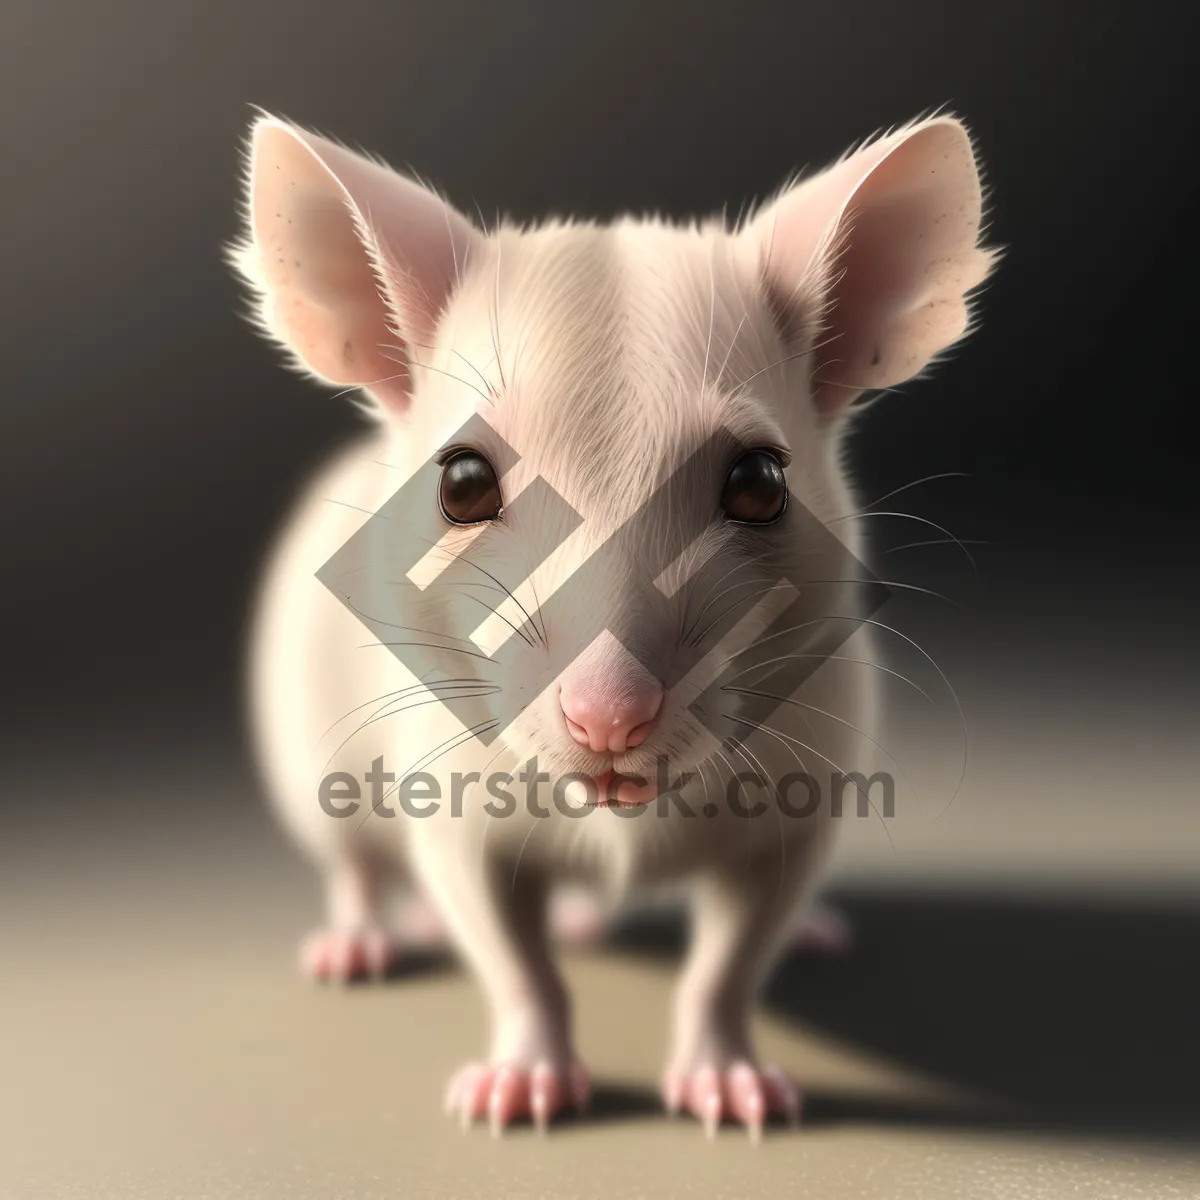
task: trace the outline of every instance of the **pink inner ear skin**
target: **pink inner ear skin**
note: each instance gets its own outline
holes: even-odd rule
[[[891,387],[911,378],[963,335],[969,324],[967,294],[987,277],[993,257],[978,246],[982,202],[978,174],[967,133],[958,121],[939,117],[884,138],[782,196],[750,228],[766,246],[764,270],[769,291],[793,306],[789,324],[804,331],[815,343],[812,374],[814,403],[823,414],[837,413],[864,390]]]
[[[273,119],[264,119],[254,130],[251,181],[252,264],[242,267],[261,291],[263,321],[274,337],[292,351],[307,369],[329,383],[365,387],[392,408],[407,404],[409,349],[431,341],[442,308],[456,282],[456,273],[470,251],[476,235],[464,218],[427,189],[330,142]]]

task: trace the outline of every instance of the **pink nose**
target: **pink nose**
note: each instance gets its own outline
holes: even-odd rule
[[[568,730],[575,741],[597,753],[620,753],[640,745],[649,737],[656,725],[664,694],[662,686],[656,681],[647,681],[632,695],[626,694],[618,699],[593,690],[577,689],[570,681],[564,682],[560,695],[560,702]]]

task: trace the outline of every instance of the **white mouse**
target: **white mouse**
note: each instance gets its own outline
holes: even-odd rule
[[[581,886],[610,906],[655,886],[682,889],[693,920],[662,1083],[665,1104],[698,1116],[709,1131],[729,1119],[758,1134],[768,1116],[799,1117],[797,1085],[756,1058],[747,1025],[756,990],[817,876],[834,828],[836,778],[861,781],[870,767],[877,690],[854,501],[842,459],[851,401],[912,378],[969,330],[969,300],[995,259],[981,244],[981,189],[971,141],[960,121],[937,115],[876,138],[738,221],[679,225],[652,217],[479,228],[423,184],[271,116],[256,121],[250,139],[246,233],[230,256],[252,290],[261,327],[305,373],[361,398],[367,429],[305,489],[269,562],[254,624],[250,686],[263,780],[280,820],[319,867],[328,893],[328,927],[306,945],[306,965],[318,976],[382,969],[399,950],[379,916],[380,886],[397,879],[433,911],[484,987],[492,1015],[489,1052],[450,1081],[446,1107],[465,1122],[485,1118],[495,1132],[523,1116],[543,1127],[566,1107],[586,1103],[587,1076],[573,1049],[570,1003],[554,964],[547,911],[556,888]]]

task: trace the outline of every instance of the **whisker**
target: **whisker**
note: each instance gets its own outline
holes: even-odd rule
[[[844,778],[849,778],[843,767],[811,746],[778,731],[763,723],[751,721],[728,713],[724,713],[725,718],[751,727],[785,742],[793,742],[820,758]],[[879,820],[894,855],[896,851],[894,843],[885,821],[867,792],[856,784],[856,791],[868,804]]]
[[[936,530],[952,542],[957,545],[970,563],[976,575],[979,576],[978,566],[973,557],[967,549],[964,543],[943,526],[931,520],[908,513],[871,511],[866,510],[830,519],[829,525],[844,521],[883,517],[905,519],[928,526]]]
[[[920,797],[913,782],[897,758],[876,739],[861,728],[831,712],[814,705],[802,702],[792,698],[750,689],[724,687],[722,690],[732,693],[752,696],[776,701],[820,714],[850,729],[867,740],[889,759],[901,774],[920,804]]]
[[[912,646],[935,670],[955,703],[963,736],[963,752],[961,770],[953,792],[946,804],[932,820],[937,821],[953,803],[960,791],[965,778],[968,763],[969,749],[969,733],[963,708],[956,691],[945,673],[929,653],[914,640],[895,628],[875,619],[841,616],[835,616],[827,619],[855,620],[890,633]]]
[[[741,651],[722,662],[719,667],[729,664],[756,647],[776,638],[825,621],[847,620],[881,629],[900,638],[915,649],[927,660],[937,673],[955,701],[963,725],[964,739],[966,735],[965,716],[956,693],[944,672],[932,657],[914,640],[893,627],[875,619],[845,614],[828,614],[757,639]],[[746,669],[742,675],[767,664],[760,663]],[[788,657],[826,657],[819,655],[802,656],[783,656]],[[963,782],[960,775],[959,786]],[[965,777],[965,758],[963,773]]]
[[[981,539],[931,539],[907,543],[897,546],[886,548],[880,552],[884,554],[889,554],[915,548],[949,545],[977,545],[988,546],[996,544],[990,541]]]
[[[539,827],[540,821],[538,818],[534,818],[531,823],[526,835],[518,851],[514,864],[512,877],[510,885],[510,895],[515,893],[520,864],[525,850],[535,830]]]
[[[527,622],[536,630],[537,625],[533,618],[510,589],[498,578],[467,556],[465,550],[460,553],[427,538],[418,538],[434,551],[451,559],[461,562],[482,574],[495,585],[497,589],[514,602]],[[413,587],[411,579],[387,580],[389,584],[400,587]],[[481,586],[477,583],[459,582],[458,587]],[[507,620],[500,613],[501,619]],[[470,641],[464,638],[459,640]]]
[[[970,473],[958,471],[952,471],[933,474],[926,476],[891,490],[864,507],[868,511],[877,505],[899,494],[923,484],[949,478],[971,478]]]
[[[478,603],[487,611],[501,620],[531,648],[535,645],[534,638],[517,626],[495,608],[489,605],[478,597],[466,594],[463,598]]]
[[[433,645],[428,643],[413,641],[378,641],[361,644],[355,648],[386,647],[390,648],[407,647],[416,647],[466,655],[486,662],[497,663],[496,659],[489,655],[460,648]]]
[[[860,385],[843,383],[830,380],[819,380],[814,376],[813,381],[823,387],[836,387],[858,392],[869,391],[879,396],[900,394],[900,389],[894,387],[874,388],[863,389]]]
[[[693,631],[710,606],[723,595],[738,587],[763,582],[762,579],[747,580],[743,583],[734,584],[714,596],[713,594],[718,586],[731,575],[738,571],[744,571],[774,554],[774,550],[765,550],[755,555],[746,561],[735,563],[715,580],[698,600],[707,601],[689,627],[689,632]],[[689,596],[689,605],[692,600]]]
[[[773,633],[760,635],[740,650],[729,656],[716,666],[718,670],[734,662],[743,656],[772,640],[790,635],[819,624],[824,621],[838,618],[827,616],[821,616],[788,627]]]
[[[729,343],[725,356],[715,376],[714,383],[719,386],[728,366],[733,350],[736,346],[737,340],[749,316],[749,310],[746,308]]]
[[[366,508],[330,497],[324,497],[325,502],[344,507],[363,513],[369,516],[383,515]],[[386,521],[389,518],[383,517]]]
[[[708,372],[715,321],[716,298],[714,256],[710,254],[708,263],[710,279],[710,307],[702,381],[701,392],[707,391],[708,383]]]
[[[749,603],[769,595],[778,590],[780,583],[775,583],[769,587],[758,591],[731,604],[690,641],[689,645],[694,647],[702,643],[712,630],[741,605]]]
[[[496,364],[504,390],[508,392],[508,382],[506,378],[499,343],[499,320],[501,257],[502,247],[500,239],[498,235],[495,242],[496,250],[496,262],[493,293],[493,304],[489,316],[489,322]]]
[[[780,656],[749,666],[730,678],[736,679],[753,671],[785,661],[797,659],[818,659],[822,661],[834,661],[870,667],[898,679],[915,690],[932,705],[933,700],[917,683],[901,673],[875,661],[833,654],[827,655],[816,653],[800,653]]]
[[[379,799],[380,804],[396,791],[402,782],[412,774],[432,765],[447,753],[479,734],[494,728],[501,723],[497,720],[483,722],[445,740],[405,770]],[[373,804],[355,828],[352,836],[356,836],[365,822],[377,809]]]
[[[780,862],[779,867],[779,877],[777,887],[777,896],[782,894],[786,876],[786,836],[784,831],[782,811],[777,803],[772,806],[775,810],[779,835]],[[751,757],[759,772],[759,778],[765,782],[770,780],[771,776],[766,770],[761,761],[739,740],[732,743],[731,748],[737,752],[750,766]]]
[[[841,334],[836,334],[824,340],[804,349],[777,359],[737,382],[733,387],[734,393],[739,391],[755,379],[771,370],[805,357],[830,344],[838,338]]]
[[[956,607],[961,607],[959,602],[939,592],[925,587],[893,580],[872,578],[866,579],[845,578],[843,579],[833,579],[811,580],[805,581],[809,586],[855,584],[862,586],[877,584],[896,589],[920,593],[940,600]]]
[[[362,703],[349,710],[332,723],[318,738],[314,744],[314,749],[343,721],[362,709],[386,700],[390,697],[399,697],[406,693],[411,693],[428,688],[426,682],[423,678],[415,684],[381,694]],[[448,683],[475,682],[467,676],[461,678],[442,681]]]
[[[529,625],[544,644],[548,646],[543,631],[514,594],[499,579],[470,559],[465,554],[438,547],[436,543],[429,542],[434,549],[450,558],[464,563],[486,576],[493,586],[479,581],[457,581],[456,586],[461,589],[473,587],[493,591],[510,599],[517,605]],[[490,612],[499,617],[531,646],[535,644],[529,635],[494,608],[472,596],[465,597],[481,604]],[[389,585],[399,587],[414,587],[412,580],[406,578],[384,581]],[[454,640],[474,644],[470,638],[428,632]],[[402,626],[396,628],[412,628]]]
[[[479,378],[493,403],[496,397],[495,390],[491,383],[478,367],[460,351],[456,348],[450,346],[449,351],[463,361]]]
[[[483,574],[501,589],[516,605],[528,623],[537,627],[531,616],[515,595],[502,581],[468,557],[463,553],[458,553],[443,547],[443,552],[460,561]]]
[[[495,403],[492,397],[470,381],[463,378],[455,373],[420,360],[415,360],[414,364],[418,370],[428,371],[442,375],[455,381],[472,390],[491,406]],[[399,364],[401,360],[389,359]],[[402,372],[392,378],[398,378]],[[385,353],[384,357],[389,357]]]
[[[337,399],[354,391],[370,389],[406,376],[410,374],[407,369],[376,380],[362,383],[356,383],[333,393],[332,399]],[[398,365],[407,365],[402,360],[398,360],[384,353],[384,358]],[[386,343],[377,345],[377,349],[398,348]]]
[[[713,583],[699,600],[708,600],[714,590],[727,578],[736,571],[745,569],[771,556],[775,551],[766,549],[745,562],[736,562],[717,579]],[[694,630],[699,621],[707,610],[707,605],[700,612],[688,628],[689,633]],[[691,603],[691,597],[687,603]]]
[[[537,592],[533,572],[528,577],[527,581],[532,592],[535,604],[535,612],[540,616],[540,638],[545,649],[549,650],[548,640],[548,636],[545,623],[545,615]]]
[[[444,690],[439,688],[438,693],[432,696],[414,700],[403,707],[386,712],[379,710],[369,718],[361,723],[333,750],[323,766],[321,774],[325,774],[337,756],[353,738],[370,726],[378,722],[429,704],[446,702],[446,697],[440,693]],[[496,694],[502,690],[499,686],[491,685],[471,685],[460,685],[451,699],[474,699]],[[432,692],[435,689],[431,686],[425,689]],[[385,704],[382,708],[389,708],[390,704]]]
[[[363,620],[399,630],[419,633],[434,637],[444,638],[451,641],[465,642],[469,645],[476,645],[469,638],[461,637],[436,630],[432,630],[393,623],[367,613],[355,606],[349,598],[348,594],[341,598],[348,608]]]

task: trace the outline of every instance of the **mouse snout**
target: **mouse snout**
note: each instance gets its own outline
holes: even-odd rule
[[[560,703],[568,731],[575,742],[597,753],[621,753],[639,746],[650,736],[656,725],[663,698],[662,685],[655,681],[632,694],[606,695],[603,690],[570,690],[565,684],[560,694]]]
[[[609,672],[585,669],[568,671],[562,680],[559,699],[568,732],[576,743],[596,753],[623,753],[644,743],[656,727],[665,691],[659,682],[644,673],[614,675]]]

